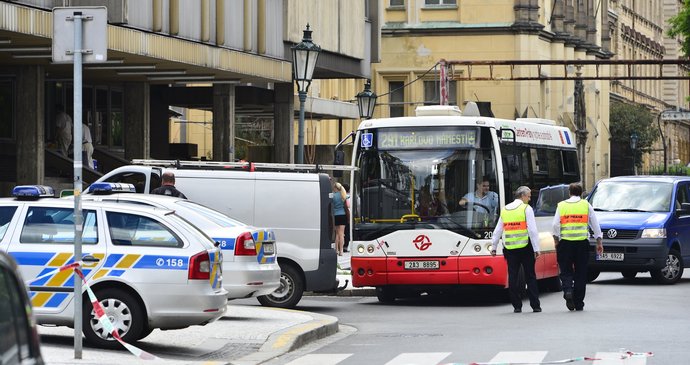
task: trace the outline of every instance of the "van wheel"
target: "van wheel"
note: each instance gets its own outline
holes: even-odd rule
[[[298,270],[291,265],[285,264],[280,264],[281,269],[280,286],[272,294],[257,297],[258,301],[265,306],[283,308],[294,308],[301,299],[305,286],[304,281]]]
[[[128,293],[118,289],[103,289],[95,293],[107,317],[117,331],[123,341],[130,343],[139,340],[144,332],[144,325],[145,317],[144,310],[137,301]],[[87,296],[83,305],[83,332],[87,341],[93,345],[101,348],[114,349],[120,349],[122,345],[112,336],[112,333],[107,333],[105,328],[99,321]]]
[[[376,287],[376,293],[378,301],[385,304],[390,304],[395,302],[396,298],[396,293],[394,288],[389,287],[385,286],[380,286],[382,287]]]
[[[651,275],[658,283],[667,285],[670,284],[674,284],[679,281],[682,276],[684,269],[684,264],[680,253],[674,249],[670,249],[666,259],[665,265],[662,268],[651,271]]]
[[[587,273],[587,282],[590,283],[597,279],[600,274],[600,271],[596,270],[591,270],[590,268]]]
[[[637,273],[637,271],[631,270],[626,270],[621,272],[622,276],[627,279],[633,279],[636,277]]]

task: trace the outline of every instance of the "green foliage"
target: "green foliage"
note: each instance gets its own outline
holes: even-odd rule
[[[619,146],[627,146],[628,151],[630,148],[630,137],[634,131],[638,136],[637,149],[632,151],[635,155],[636,165],[641,166],[642,157],[642,153],[650,148],[655,141],[659,138],[659,131],[654,118],[650,112],[642,106],[626,104],[618,102],[612,102],[610,108],[610,122],[611,144]]]
[[[664,174],[663,164],[660,166],[653,166],[649,171],[642,173],[648,175],[660,175],[683,176],[690,176],[690,168],[686,166],[682,165],[672,165],[668,166],[668,174]]]
[[[668,35],[673,38],[678,36],[682,38],[681,50],[686,57],[690,55],[690,0],[684,0],[679,13],[670,19],[670,28],[668,31]]]

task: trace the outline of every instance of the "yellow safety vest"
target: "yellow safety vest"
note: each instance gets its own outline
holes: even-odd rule
[[[562,240],[574,241],[581,240],[586,240],[588,237],[588,221],[589,205],[587,201],[583,199],[573,202],[563,201],[557,204],[560,215],[560,236]]]
[[[528,234],[526,218],[525,212],[528,204],[523,203],[511,210],[505,208],[501,210],[501,219],[502,219],[505,236],[504,247],[509,250],[522,248],[527,246],[529,242],[528,239],[529,238]]]

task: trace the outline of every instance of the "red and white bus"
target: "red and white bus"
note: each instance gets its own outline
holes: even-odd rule
[[[362,121],[357,131],[352,162],[357,169],[351,176],[352,221],[351,264],[354,287],[376,287],[380,302],[389,302],[409,293],[440,291],[466,285],[475,285],[507,287],[507,269],[500,244],[496,258],[490,255],[491,237],[502,206],[513,201],[513,192],[519,185],[526,185],[533,189],[533,205],[539,228],[542,255],[536,261],[536,272],[539,280],[551,290],[560,290],[555,249],[550,229],[557,202],[565,198],[562,189],[549,189],[554,186],[580,181],[574,134],[567,128],[558,126],[552,121],[528,118],[509,120],[479,116],[476,106],[467,106],[465,113],[452,106],[417,107],[417,116]],[[499,205],[495,210],[478,203],[458,205],[462,197],[475,191],[476,184],[488,178],[490,190],[498,194]]]

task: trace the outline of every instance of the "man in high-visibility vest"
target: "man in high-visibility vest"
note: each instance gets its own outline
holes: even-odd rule
[[[495,257],[499,239],[505,234],[503,241],[503,254],[508,266],[509,295],[515,313],[520,313],[522,309],[522,291],[524,287],[519,285],[519,271],[522,266],[528,290],[527,292],[533,312],[541,312],[538,287],[535,270],[535,259],[540,255],[539,236],[533,209],[528,203],[531,197],[531,189],[526,186],[519,186],[515,193],[516,199],[502,209],[499,220],[493,233],[491,255]]]
[[[558,204],[553,221],[553,234],[557,252],[557,259],[560,271],[560,277],[567,308],[571,311],[582,311],[584,307],[584,301],[587,279],[587,268],[589,253],[588,226],[592,230],[596,243],[596,254],[603,254],[602,232],[594,211],[589,202],[581,198],[583,191],[582,186],[578,183],[570,183],[569,188],[570,198]]]

